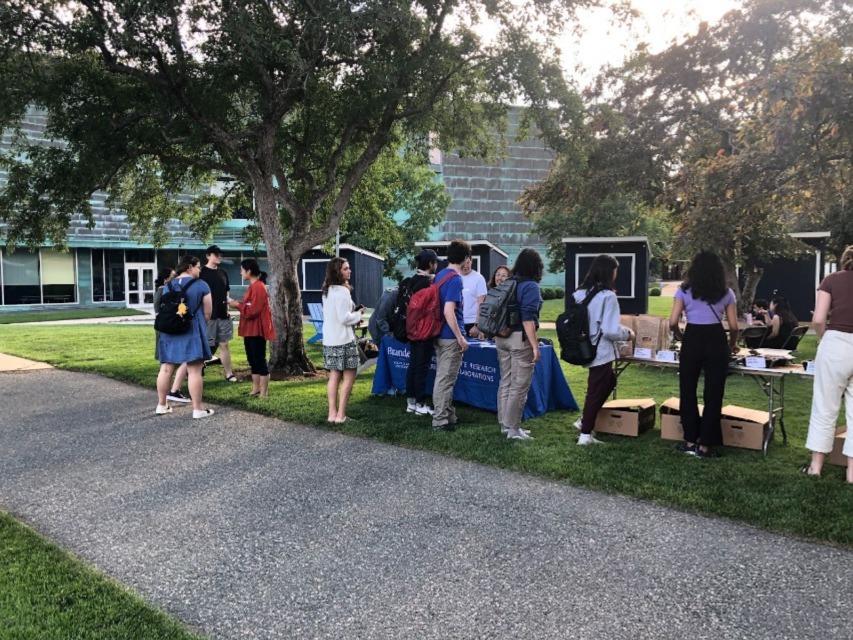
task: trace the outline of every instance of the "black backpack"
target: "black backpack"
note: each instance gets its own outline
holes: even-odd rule
[[[567,295],[567,310],[558,316],[556,322],[557,335],[561,350],[561,359],[571,364],[580,365],[587,365],[595,359],[600,338],[593,343],[589,330],[588,306],[591,301],[602,289],[595,285],[580,303],[576,302],[573,295]]]
[[[399,286],[395,303],[391,314],[389,318],[389,327],[395,339],[401,342],[408,343],[409,339],[407,335],[406,322],[408,305],[414,292],[413,287],[417,276],[413,276],[402,281]],[[424,287],[418,287],[423,288],[429,284],[429,279],[424,275]]]
[[[172,335],[179,335],[187,332],[191,328],[194,312],[190,310],[187,297],[188,290],[197,282],[199,278],[194,278],[182,288],[184,289],[173,289],[172,281],[168,283],[160,300],[160,305],[155,318],[154,326],[156,330],[162,333]]]
[[[476,328],[490,338],[494,336],[507,337],[521,324],[520,306],[517,299],[517,288],[518,282],[514,277],[510,277],[501,284],[489,290],[479,308]]]

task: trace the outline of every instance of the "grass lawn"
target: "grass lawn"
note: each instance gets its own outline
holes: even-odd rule
[[[0,511],[0,630],[0,637],[26,639],[55,638],[85,638],[89,640],[135,640],[139,639],[188,640],[201,637],[191,632],[180,622],[147,605],[138,597],[122,586],[88,567],[6,514]]]
[[[123,308],[98,308],[94,309],[81,309],[37,311],[8,312],[0,313],[0,324],[12,324],[66,320],[139,315],[148,315],[145,311]]]
[[[557,411],[527,422],[536,439],[529,442],[509,442],[500,435],[494,414],[470,407],[460,406],[457,413],[464,424],[455,434],[433,433],[424,419],[404,414],[405,399],[371,396],[372,372],[362,373],[355,386],[349,414],[358,420],[336,427],[339,431],[403,446],[431,450],[465,459],[609,492],[654,501],[688,511],[733,519],[771,530],[853,547],[853,490],[844,483],[843,468],[827,466],[822,480],[803,476],[797,470],[809,457],[804,445],[811,399],[811,381],[792,380],[786,383],[786,424],[790,441],[786,447],[777,436],[766,459],[758,452],[728,448],[720,461],[699,460],[674,452],[672,442],[660,440],[658,428],[636,439],[602,435],[606,447],[575,447],[577,412]],[[153,332],[151,327],[100,325],[96,326],[0,327],[0,351],[47,362],[62,368],[94,372],[151,388],[152,412],[156,401],[153,390],[158,368],[153,358]],[[246,384],[226,384],[215,367],[205,378],[205,399],[215,404],[229,405],[327,429],[324,381],[312,379],[271,383],[271,397],[265,401],[246,396]],[[678,393],[677,373],[632,365],[620,378],[619,398],[652,397],[659,403]],[[727,382],[726,403],[765,410],[767,399],[751,377],[733,376]],[[577,400],[581,403],[585,392],[585,370],[563,363],[563,369]],[[802,357],[814,356],[816,340],[812,335],[803,340]],[[241,345],[234,340],[235,368],[246,368]],[[316,364],[321,362],[321,346],[309,345],[309,353]],[[555,331],[542,331],[543,335],[555,339]],[[314,332],[308,325],[306,339]]]

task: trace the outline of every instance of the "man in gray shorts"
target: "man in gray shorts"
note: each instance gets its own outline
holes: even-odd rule
[[[233,374],[229,342],[233,336],[233,323],[228,313],[228,305],[230,286],[228,276],[224,269],[219,269],[222,259],[222,250],[216,245],[212,245],[206,250],[207,263],[202,269],[199,277],[210,286],[213,307],[210,320],[207,321],[207,334],[212,353],[216,353],[217,345],[220,349],[220,356],[207,362],[207,366],[221,362],[224,368],[226,381],[237,382],[237,378]]]

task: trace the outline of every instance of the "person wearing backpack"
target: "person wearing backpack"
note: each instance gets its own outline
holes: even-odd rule
[[[615,341],[633,340],[634,334],[632,330],[620,325],[620,311],[614,288],[614,284],[618,269],[618,261],[612,255],[602,254],[594,259],[581,285],[573,294],[573,298],[578,304],[582,303],[588,294],[595,292],[588,304],[589,333],[596,348],[594,360],[582,366],[588,369],[588,384],[580,424],[580,434],[577,444],[582,446],[601,443],[593,435],[596,419],[603,405],[616,386],[617,380],[611,364],[618,358]]]
[[[498,393],[498,419],[502,433],[506,433],[508,439],[524,440],[533,439],[528,431],[521,428],[521,422],[536,363],[540,358],[537,332],[542,301],[539,285],[545,268],[539,252],[530,248],[524,248],[517,257],[510,277],[517,281],[515,293],[520,310],[521,324],[515,326],[508,337],[495,336],[501,378]]]
[[[432,424],[433,430],[455,431],[457,420],[455,410],[452,404],[453,389],[455,385],[464,353],[468,347],[468,342],[463,334],[462,279],[460,275],[464,261],[471,256],[472,251],[469,242],[455,238],[450,244],[447,252],[448,266],[436,274],[434,281],[438,286],[439,301],[443,319],[439,334],[435,341],[436,359],[436,375],[433,390],[433,408]]]
[[[193,409],[192,418],[199,419],[213,415],[213,410],[204,408],[202,404],[203,385],[202,370],[204,361],[212,356],[206,333],[206,323],[212,312],[211,292],[207,284],[199,278],[201,264],[198,258],[192,255],[184,255],[176,268],[176,276],[164,287],[163,300],[172,292],[178,291],[184,294],[186,309],[192,316],[189,328],[185,332],[172,334],[161,332],[159,336],[158,353],[161,365],[157,381],[158,404],[154,413],[160,415],[173,412],[166,399],[170,390],[173,372],[182,363],[187,363],[188,387]]]
[[[176,370],[173,384],[169,386],[172,390],[167,395],[167,400],[182,403],[190,403],[191,401],[189,397],[183,395],[180,390],[187,373],[186,363],[182,363]],[[153,301],[155,313],[159,310],[163,292],[167,283],[173,279],[176,275],[174,269],[167,267],[159,269],[158,277],[155,281],[155,291]],[[159,361],[159,332],[155,330],[155,360]]]
[[[424,416],[433,414],[433,410],[427,403],[428,394],[426,388],[426,382],[434,352],[434,342],[432,338],[427,340],[409,340],[410,353],[409,364],[406,374],[406,389],[407,403],[406,412]],[[436,252],[430,249],[424,249],[415,257],[416,273],[403,281],[400,286],[398,296],[402,294],[405,300],[409,300],[416,292],[429,286],[437,269],[438,259]],[[401,310],[405,313],[405,307]]]

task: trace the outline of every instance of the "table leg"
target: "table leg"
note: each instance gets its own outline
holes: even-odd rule
[[[787,445],[787,436],[784,424],[784,392],[785,376],[781,376],[779,384],[779,424],[783,439],[783,445]]]

